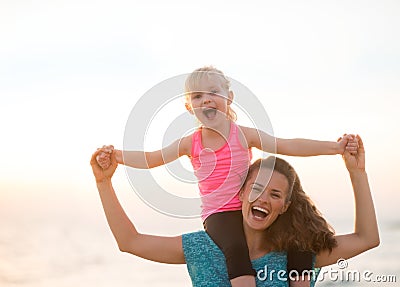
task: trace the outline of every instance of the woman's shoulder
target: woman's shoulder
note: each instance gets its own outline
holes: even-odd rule
[[[218,247],[211,238],[204,230],[188,233],[182,235],[182,240],[184,252],[189,253],[193,252],[198,253],[205,251],[208,253],[212,253],[213,256],[223,255],[222,251]],[[286,264],[286,252],[278,252],[272,251],[256,259],[252,260],[254,266],[255,265],[264,264],[268,262],[272,262],[276,261],[277,262]]]
[[[185,256],[185,257],[190,259],[192,258],[196,260],[201,257],[203,261],[206,257],[211,260],[217,260],[224,256],[222,252],[210,237],[205,231],[195,231],[197,232],[187,233],[182,235],[182,244]],[[284,266],[286,270],[286,252],[277,252],[273,251],[266,254],[256,259],[252,260],[253,266],[256,269],[262,269],[265,265]]]
[[[198,232],[187,233],[182,235],[182,244],[188,271],[192,280],[193,286],[230,286],[226,265],[225,258],[222,252],[205,231],[196,231]],[[253,267],[256,272],[256,281],[258,287],[269,286],[272,282],[276,287],[283,286],[288,286],[288,275],[286,270],[287,262],[287,257],[286,252],[278,252],[272,251],[256,259],[252,260]]]
[[[185,255],[191,256],[193,255],[195,256],[200,254],[204,257],[207,255],[217,256],[223,254],[216,245],[210,237],[205,231],[195,231],[197,232],[187,233],[182,235],[182,244]]]
[[[231,286],[228,278],[224,255],[208,235],[205,231],[199,231],[182,235],[182,245],[188,272],[191,278],[193,286],[198,287],[218,287]]]

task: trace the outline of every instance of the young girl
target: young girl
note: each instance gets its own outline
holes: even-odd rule
[[[251,159],[251,148],[254,147],[265,152],[296,156],[309,156],[342,154],[346,149],[352,152],[357,150],[357,143],[350,135],[337,142],[319,141],[304,139],[286,139],[276,138],[260,130],[235,124],[236,115],[231,106],[234,96],[230,88],[230,81],[222,72],[212,67],[205,67],[196,70],[188,76],[185,86],[186,109],[197,118],[201,125],[194,133],[177,140],[170,145],[160,150],[151,152],[114,150],[118,164],[123,164],[136,168],[151,168],[166,164],[184,155],[190,158],[197,179],[202,201],[202,219],[206,231],[223,252],[226,258],[229,278],[233,287],[244,286],[255,286],[255,272],[252,268],[242,224],[241,203],[239,199],[239,191],[246,176]],[[295,250],[288,253],[288,272],[292,269],[301,270],[312,268],[311,254],[307,252],[300,252]],[[104,169],[110,165],[110,154],[113,150],[113,146],[103,147],[103,152],[98,156],[97,161]],[[257,216],[263,217],[268,216],[268,210],[260,210]]]

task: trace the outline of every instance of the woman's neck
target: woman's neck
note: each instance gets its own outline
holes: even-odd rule
[[[250,259],[254,259],[259,258],[263,256],[269,252],[273,250],[268,246],[266,238],[266,234],[264,230],[260,231],[251,229],[252,228],[246,227],[244,224],[244,231],[249,250]]]

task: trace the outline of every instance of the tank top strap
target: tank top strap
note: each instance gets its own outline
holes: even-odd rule
[[[247,150],[242,144],[240,138],[240,134],[239,127],[236,123],[232,122],[231,125],[231,129],[229,137],[229,140],[228,140],[230,144],[238,147],[241,149]]]
[[[237,140],[238,138],[238,128],[237,124],[235,124],[232,120],[231,123],[229,138],[228,141]]]
[[[201,127],[195,131],[192,136],[192,141],[191,156],[194,157],[198,156],[201,151],[202,147],[201,144],[201,133],[202,129]]]

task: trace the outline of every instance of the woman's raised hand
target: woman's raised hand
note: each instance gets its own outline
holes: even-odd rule
[[[110,163],[108,167],[104,168],[100,165],[97,159],[98,159],[99,154],[103,153],[105,152],[101,149],[97,149],[95,153],[94,152],[90,161],[91,167],[97,183],[104,182],[111,179],[118,165],[116,161],[115,154],[113,151],[110,155]]]
[[[346,168],[350,171],[348,172],[357,171],[365,171],[365,151],[362,139],[359,135],[356,135],[356,139],[358,143],[357,153],[355,154],[350,153],[349,151],[345,151],[343,154],[343,158],[345,162],[346,166]]]
[[[110,145],[103,145],[103,147],[98,149],[102,151],[97,155],[96,159],[98,163],[103,169],[107,169],[110,166],[111,162],[111,158],[110,156],[114,149],[114,146]]]

